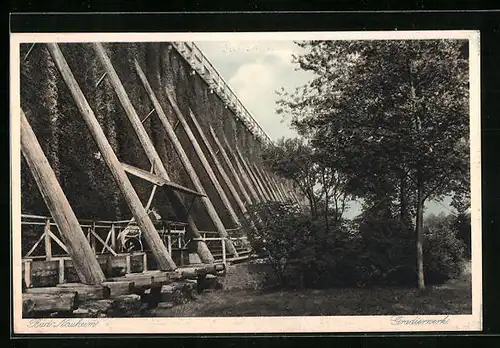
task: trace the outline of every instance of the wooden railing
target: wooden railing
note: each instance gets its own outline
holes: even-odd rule
[[[225,241],[230,240],[236,248],[244,248],[249,246],[248,238],[243,234],[240,228],[233,229],[225,229],[228,234],[228,238],[220,237],[216,231],[199,231],[201,236],[200,238],[194,238],[193,241],[198,241],[196,240],[204,241],[211,251],[220,250],[221,252],[220,256],[223,264],[225,264],[229,261],[235,260],[235,257],[228,257]],[[215,253],[214,256],[218,256]],[[237,259],[243,259],[243,257]]]
[[[190,64],[194,70],[200,74],[200,75],[210,87],[226,104],[235,114],[237,118],[241,120],[251,133],[253,134],[266,144],[273,143],[271,139],[252,115],[239,99],[234,91],[194,42],[173,42],[173,46]]]
[[[138,226],[132,220],[120,220],[114,221],[81,219],[79,222],[95,254],[109,254],[116,256],[120,253],[137,250],[138,251],[143,251],[142,234]],[[52,252],[52,242],[55,242],[62,251],[67,255],[67,250],[62,240],[56,235],[57,226],[51,217],[45,216],[22,214],[21,226],[25,228],[29,226],[33,227],[38,230],[34,232],[39,235],[37,240],[31,247],[28,252],[23,255],[23,258],[51,260],[54,256]],[[169,251],[171,253],[173,249],[181,249],[186,247],[185,234],[185,223],[170,221],[164,221],[163,226],[158,231]],[[45,247],[44,254],[37,256],[33,256],[34,251],[42,244],[42,240]],[[125,243],[128,239],[135,241],[136,248],[131,249],[127,249]],[[41,233],[38,231],[43,228]]]
[[[116,256],[124,252],[137,251],[144,251],[141,239],[142,235],[139,228],[130,220],[119,220],[113,221],[80,219],[80,224],[95,254],[109,254]],[[222,262],[225,264],[232,259],[227,254],[225,241],[229,238],[237,248],[248,246],[248,240],[239,228],[226,230],[230,236],[226,238],[220,237],[217,231],[200,231],[201,238],[187,239],[186,234],[187,223],[171,221],[165,221],[162,227],[157,229],[170,254],[175,250],[186,250],[190,242],[200,240],[204,241],[211,250],[220,248],[222,255]],[[21,225],[25,227],[31,226],[37,229],[37,239],[31,246],[28,252],[23,255],[24,259],[34,260],[39,259],[51,260],[68,259],[67,250],[62,240],[58,237],[57,226],[51,217],[36,215],[22,214]],[[130,236],[141,246],[137,249],[125,250],[122,240],[122,233],[127,230],[134,229],[137,233]],[[53,242],[63,251],[62,255],[53,255]],[[45,247],[42,255],[32,255],[42,243]]]

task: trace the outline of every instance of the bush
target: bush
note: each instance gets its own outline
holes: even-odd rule
[[[427,225],[424,231],[425,238],[423,247],[424,255],[424,265],[425,279],[428,284],[432,284],[441,283],[451,278],[455,278],[460,275],[466,255],[465,249],[465,244],[462,240],[458,238],[454,219],[449,217],[439,217],[434,220],[428,221]]]
[[[248,234],[249,240],[254,250],[269,261],[281,286],[285,286],[288,279],[286,275],[291,260],[297,256],[310,238],[310,232],[311,230],[310,221],[301,214],[297,205],[289,203],[275,202],[268,202],[255,205],[249,208],[249,213],[255,221],[259,221],[254,229],[248,228]]]
[[[414,228],[403,223],[397,219],[387,219],[365,217],[355,222],[342,221],[327,230],[323,220],[314,220],[302,213],[292,205],[272,202],[254,208],[262,220],[261,226],[250,237],[253,247],[261,250],[263,256],[268,258],[281,286],[320,288],[336,286],[349,286],[360,287],[378,285],[416,286],[416,253]],[[460,274],[464,252],[463,242],[458,239],[451,220],[444,220],[426,228],[424,250],[424,268],[426,283],[431,284],[441,283]]]

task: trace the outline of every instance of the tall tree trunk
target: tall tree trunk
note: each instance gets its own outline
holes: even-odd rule
[[[326,232],[328,235],[329,231],[329,198],[328,191],[329,193],[329,188],[326,181],[327,181],[325,177],[323,177],[323,187],[325,196],[325,200],[324,205],[325,203],[324,212],[325,226]]]
[[[400,198],[400,221],[406,223],[407,213],[408,213],[407,208],[407,199],[405,194],[406,186],[406,178],[403,174],[400,179],[400,190],[399,194]]]
[[[421,289],[425,289],[424,271],[423,252],[423,214],[424,206],[423,187],[423,183],[420,177],[417,181],[417,204],[416,227],[416,249],[417,253],[416,257],[417,261],[417,266],[418,288]]]

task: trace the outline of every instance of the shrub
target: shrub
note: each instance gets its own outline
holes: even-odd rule
[[[286,275],[289,265],[291,259],[296,257],[309,239],[311,230],[310,221],[301,214],[299,209],[296,204],[277,202],[268,202],[251,206],[249,214],[255,218],[258,216],[260,221],[254,229],[248,229],[248,234],[249,240],[253,248],[263,256],[267,258],[271,265],[279,283],[282,286],[286,285],[288,279]]]
[[[424,232],[425,241],[423,246],[424,256],[424,263],[425,281],[429,284],[441,283],[451,278],[455,278],[460,275],[466,255],[465,250],[465,243],[457,237],[457,232],[454,219],[449,217],[439,217],[434,220],[428,222]]]
[[[320,288],[336,286],[351,286],[360,287],[378,285],[415,286],[417,281],[416,270],[416,253],[414,227],[395,219],[372,217],[364,217],[357,221],[341,221],[327,229],[323,220],[314,220],[302,213],[293,205],[273,202],[254,207],[262,221],[261,227],[253,232],[250,239],[253,246],[260,249],[263,256],[267,257],[281,286]],[[453,221],[445,219],[426,228],[424,250],[424,268],[426,283],[430,284],[443,282],[460,274],[464,252],[463,242],[456,237]]]

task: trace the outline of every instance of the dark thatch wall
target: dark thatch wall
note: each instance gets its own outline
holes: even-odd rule
[[[26,60],[21,62],[21,103],[44,151],[56,174],[77,216],[88,219],[128,219],[131,214],[122,197],[92,138],[46,48],[41,44],[37,44]],[[218,97],[216,93],[212,93],[202,78],[197,74],[192,74],[191,66],[167,43],[109,43],[104,46],[139,116],[144,118],[153,108],[134,68],[134,59],[138,60],[171,123],[175,124],[177,118],[164,93],[165,89],[173,95],[189,123],[189,108],[195,114],[213,148],[215,144],[208,132],[208,125],[212,126],[220,137],[224,134],[232,145],[237,144],[246,157],[258,162],[259,143]],[[100,85],[95,85],[104,72],[90,44],[60,44],[61,49],[78,82],[118,157],[123,162],[148,170],[151,166],[109,82],[104,79]],[[154,112],[144,124],[172,180],[187,187],[194,188],[159,120]],[[211,200],[227,228],[233,227],[229,216],[204,170],[184,130],[179,126],[176,131],[182,145],[196,170]],[[23,158],[21,161],[22,213],[48,214],[38,190]],[[214,229],[201,203],[195,200],[191,209],[200,230]],[[153,203],[164,217],[175,219],[170,204],[160,188]],[[142,201],[146,203],[153,186],[143,180],[129,176]],[[193,131],[210,163],[212,162],[193,125]],[[29,50],[31,44],[22,44],[21,57]],[[192,202],[191,197],[183,196],[188,207]],[[226,192],[230,200],[234,203],[230,194]]]

